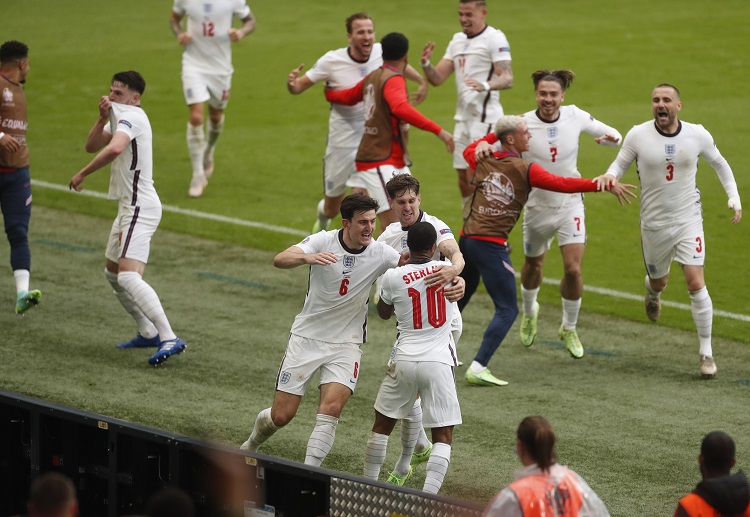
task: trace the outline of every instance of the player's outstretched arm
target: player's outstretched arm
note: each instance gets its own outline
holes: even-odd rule
[[[421,55],[420,63],[427,79],[432,86],[439,86],[450,76],[454,69],[453,61],[446,59],[441,59],[436,66],[433,66],[430,60],[435,47],[435,43],[430,41],[425,46]]]
[[[295,245],[278,254],[274,259],[274,267],[282,269],[289,269],[303,265],[320,265],[324,266],[337,262],[335,254],[329,251],[307,254],[300,248]]]
[[[290,93],[296,95],[301,93],[310,88],[314,83],[310,80],[306,74],[300,75],[305,64],[300,64],[297,68],[293,69],[288,75],[287,82],[287,88]]]
[[[130,143],[130,137],[122,131],[118,131],[103,150],[96,155],[92,161],[71,178],[69,185],[69,189],[77,191],[84,190],[81,185],[87,176],[107,165],[114,161]]]
[[[449,132],[444,129],[441,129],[440,133],[436,136],[445,144],[446,148],[449,153],[453,153],[455,148],[455,144],[454,140],[452,136]]]
[[[417,83],[418,86],[417,91],[409,95],[409,103],[413,106],[417,106],[423,102],[426,98],[428,93],[428,82],[419,72],[410,65],[407,64],[404,73],[404,77],[409,80]]]
[[[638,198],[635,192],[637,186],[630,184],[621,184],[616,177],[610,174],[605,174],[592,179],[597,185],[597,191],[602,191],[606,190],[616,196],[621,205],[627,204],[630,205],[632,201],[627,197]]]
[[[741,202],[739,196],[732,196],[728,201],[728,208],[735,211],[735,215],[731,220],[733,224],[739,223],[742,217],[742,213]]]

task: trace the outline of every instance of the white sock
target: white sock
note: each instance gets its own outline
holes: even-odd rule
[[[658,299],[660,296],[661,292],[656,291],[651,287],[650,280],[648,275],[646,275],[645,280],[645,286],[647,291],[652,298]]]
[[[401,454],[396,464],[394,469],[396,473],[402,476],[408,474],[411,461],[420,433],[424,431],[422,425],[422,410],[420,400],[418,397],[409,415],[401,421],[401,441],[402,447]]]
[[[487,367],[483,365],[474,360],[471,364],[469,368],[473,373],[479,373],[484,370]]]
[[[388,435],[379,434],[371,431],[367,442],[364,461],[363,473],[364,477],[377,480],[386,457],[387,444],[389,439]]]
[[[271,418],[271,408],[267,408],[260,412],[257,417],[251,434],[246,443],[248,444],[248,450],[252,452],[257,452],[259,446],[271,437],[280,427],[276,426]]]
[[[536,313],[536,309],[535,305],[540,288],[526,289],[521,283],[522,310],[525,316],[533,317]]]
[[[203,159],[206,145],[203,126],[192,126],[188,121],[187,130],[187,144],[191,161],[193,168],[193,176],[204,176]]]
[[[320,466],[331,449],[335,438],[335,434],[338,418],[329,415],[321,414],[317,414],[315,427],[308,441],[305,460],[305,464],[316,466]]]
[[[30,275],[29,270],[22,269],[18,269],[13,271],[17,292],[19,294],[24,291],[29,291]]]
[[[692,315],[698,335],[700,344],[699,354],[712,357],[712,346],[711,342],[713,309],[712,302],[706,286],[695,292],[690,293]]]
[[[118,275],[110,271],[105,268],[105,276],[112,287],[118,300],[125,309],[134,319],[138,326],[140,335],[146,338],[152,338],[159,333],[153,324],[138,307],[132,297],[118,282]]]
[[[209,118],[207,126],[207,140],[206,144],[205,155],[209,157],[209,161],[213,161],[213,155],[217,141],[222,132],[224,124],[224,115],[222,115],[219,123],[215,123]]]
[[[578,317],[581,305],[581,298],[574,300],[568,300],[562,297],[562,325],[565,330],[574,330],[576,327]]]
[[[451,450],[451,445],[439,442],[435,442],[431,454],[426,466],[426,476],[423,488],[425,492],[437,494],[444,480],[450,460]]]
[[[317,208],[317,216],[319,224],[322,229],[327,229],[330,222],[330,218],[326,215],[324,211],[325,200],[324,198],[319,201]]]
[[[161,341],[167,341],[175,339],[176,337],[169,323],[157,294],[149,284],[145,282],[139,274],[135,272],[118,272],[118,283],[130,295],[137,306],[142,312],[153,324],[156,328],[160,336]]]
[[[422,424],[422,413],[421,398],[417,398],[414,404],[411,412],[408,418],[415,422],[418,422],[419,426],[419,435],[416,442],[415,451],[420,453],[430,446],[431,442],[427,436],[424,428]]]

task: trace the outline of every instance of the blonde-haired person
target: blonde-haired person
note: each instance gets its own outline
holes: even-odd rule
[[[519,425],[517,432],[517,455],[524,467],[515,473],[516,480],[501,491],[489,504],[483,515],[487,517],[527,517],[544,515],[550,517],[608,517],[610,514],[602,501],[581,476],[567,467],[558,464],[555,449],[556,436],[548,420],[541,416],[527,416]]]

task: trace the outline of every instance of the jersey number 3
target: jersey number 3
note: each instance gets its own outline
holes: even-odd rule
[[[672,181],[674,176],[674,166],[672,163],[668,163],[666,167],[667,171],[666,180],[668,181]]]
[[[444,325],[446,321],[446,310],[445,305],[446,301],[442,285],[436,285],[427,288],[426,292],[427,304],[428,323],[434,328],[438,328]],[[413,326],[415,330],[423,329],[421,294],[418,290],[409,287],[408,294],[412,301],[413,309]]]

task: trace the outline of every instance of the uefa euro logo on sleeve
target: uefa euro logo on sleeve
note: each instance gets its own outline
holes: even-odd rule
[[[354,267],[355,263],[355,257],[350,255],[345,255],[344,258],[344,267],[346,270],[350,270]]]

